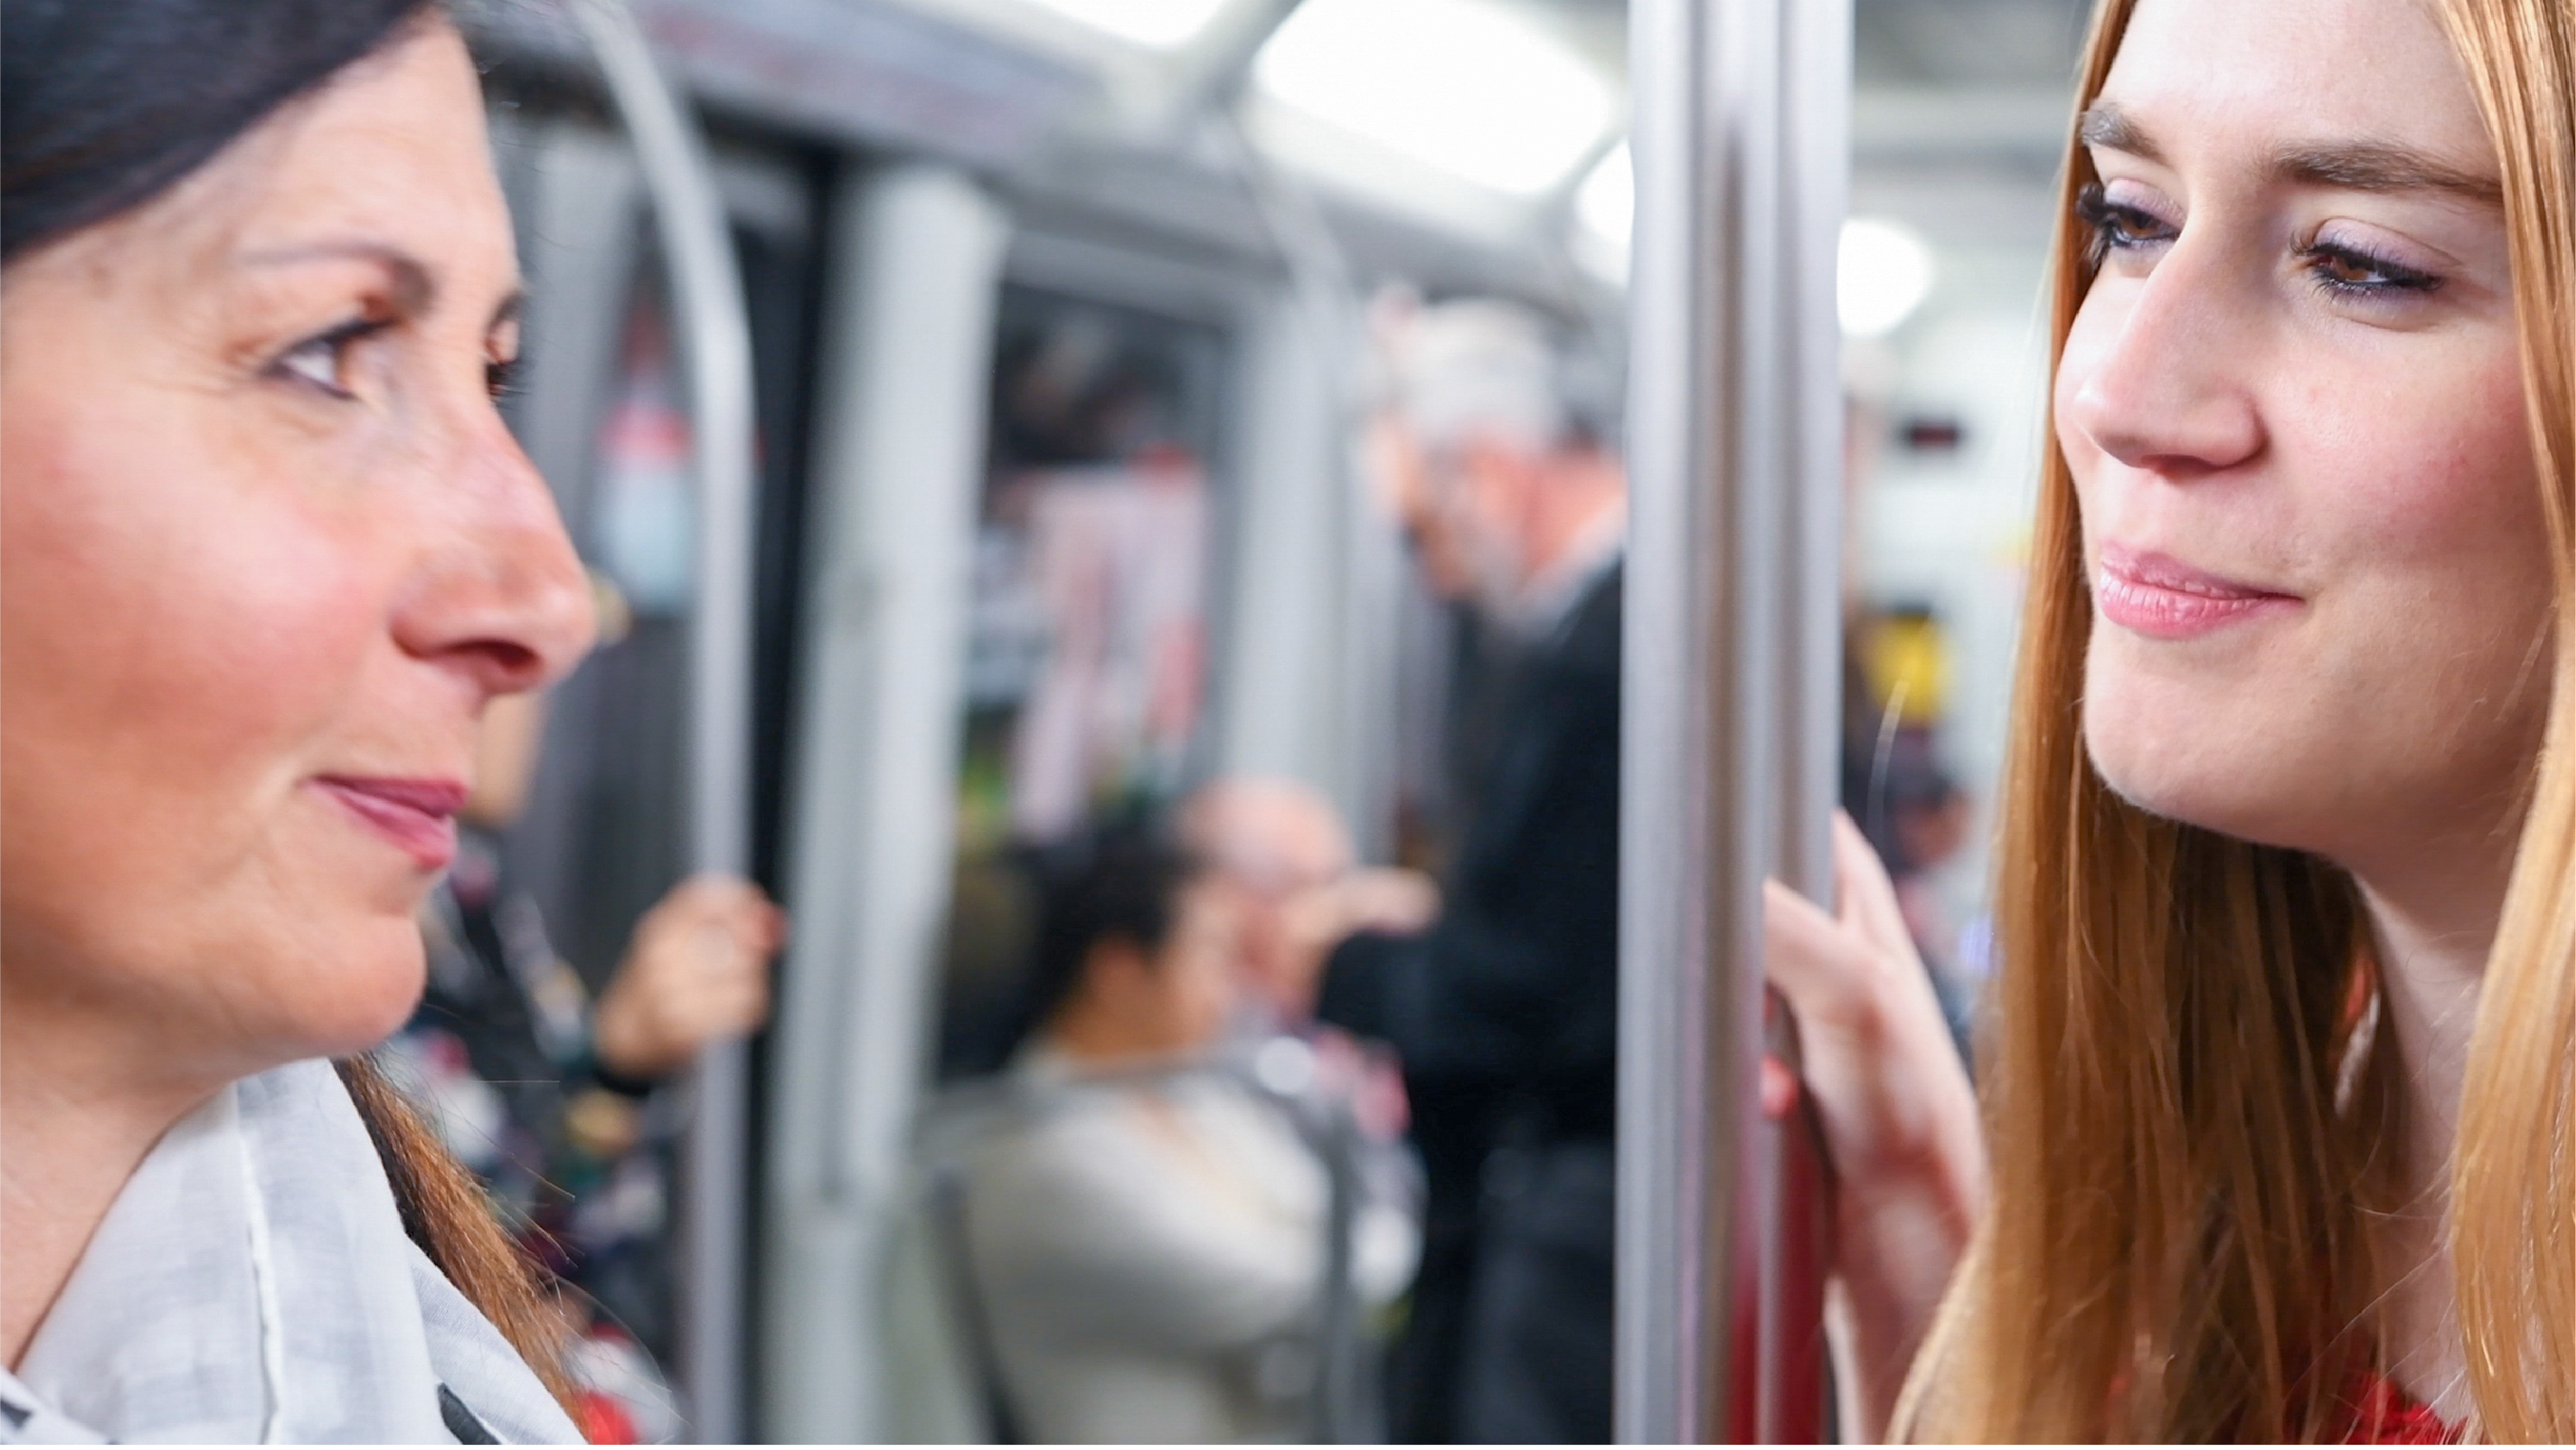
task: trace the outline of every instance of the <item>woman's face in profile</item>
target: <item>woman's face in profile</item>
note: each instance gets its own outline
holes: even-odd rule
[[[2523,389],[2497,164],[2456,53],[2427,0],[2141,0],[2084,136],[2101,180],[2085,211],[2097,228],[2101,267],[2067,340],[2054,394],[2056,433],[2076,482],[2095,611],[2085,682],[2085,729],[2094,763],[2115,789],[2148,809],[2248,839],[2318,852],[2367,875],[2374,860],[2409,860],[2429,843],[2496,837],[2537,748],[2549,681],[2540,643],[2552,588]]]
[[[503,426],[491,387],[517,349],[513,242],[486,153],[477,76],[452,28],[427,23],[275,116],[147,206],[12,262],[0,324],[0,615],[8,691],[0,728],[0,910],[9,1004],[107,1025],[85,1054],[183,1080],[364,1046],[399,1024],[418,994],[421,954],[415,912],[453,850],[453,818],[469,786],[476,716],[495,695],[529,688],[569,668],[590,640],[589,597],[547,491]]]

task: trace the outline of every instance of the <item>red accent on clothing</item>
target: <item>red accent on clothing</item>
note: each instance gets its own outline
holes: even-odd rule
[[[2391,1381],[2375,1372],[2364,1371],[2356,1380],[2348,1399],[2352,1416],[2340,1441],[2347,1444],[2436,1445],[2460,1443],[2461,1432],[2440,1419],[2430,1408],[2411,1398]]]
[[[594,1445],[631,1445],[639,1442],[639,1433],[630,1415],[616,1400],[595,1390],[583,1389],[578,1392],[580,1428],[586,1441]]]

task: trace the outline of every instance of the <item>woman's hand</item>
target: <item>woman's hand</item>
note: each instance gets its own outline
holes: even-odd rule
[[[768,964],[785,940],[785,917],[754,884],[725,876],[702,873],[675,887],[638,923],[626,957],[599,1000],[593,1019],[593,1051],[601,1066],[625,1078],[654,1078],[680,1067],[710,1042],[745,1035],[759,1028],[768,1014],[770,991]]]
[[[1975,1097],[1922,961],[1913,946],[1888,875],[1856,827],[1838,815],[1835,830],[1838,913],[1830,915],[1775,881],[1766,887],[1766,968],[1798,1025],[1802,1075],[1766,1059],[1762,1079],[1763,1109],[1776,1119],[1795,1111],[1801,1085],[1814,1106],[1834,1172],[1836,1226],[1833,1275],[1851,1307],[1854,1364],[1848,1366],[1865,1413],[1864,1438],[1878,1439],[1985,1197],[1984,1158]]]

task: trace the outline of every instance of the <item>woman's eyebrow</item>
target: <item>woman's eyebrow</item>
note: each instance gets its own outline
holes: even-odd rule
[[[2504,195],[2498,178],[2458,167],[2431,156],[2388,143],[2361,141],[2289,148],[2276,155],[2271,166],[2275,175],[2298,184],[2377,193],[2428,191],[2449,193],[2484,205],[2501,206]]]
[[[2105,102],[2089,107],[2078,117],[2077,136],[2081,145],[2119,151],[2161,165],[2164,159],[2160,150],[2136,122],[2115,104]]]
[[[255,267],[283,267],[330,261],[363,261],[379,266],[390,276],[390,299],[396,311],[407,317],[419,317],[428,313],[436,301],[437,283],[429,267],[414,255],[391,243],[362,239],[350,239],[291,245],[248,252],[239,257],[242,264]]]
[[[2377,193],[2428,191],[2448,193],[2485,205],[2501,205],[2503,192],[2499,179],[2393,143],[2366,140],[2295,145],[2278,151],[2268,167],[2274,177],[2298,185]],[[2086,109],[2078,119],[2077,134],[2080,144],[2122,152],[2152,163],[2164,164],[2164,155],[2142,127],[2116,104],[2105,102]]]

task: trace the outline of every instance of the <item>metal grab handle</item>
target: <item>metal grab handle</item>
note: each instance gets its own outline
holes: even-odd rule
[[[627,0],[573,0],[572,7],[635,149],[659,233],[690,407],[697,536],[691,636],[688,782],[690,859],[695,870],[747,874],[749,867],[750,694],[755,486],[754,380],[749,325],[728,219],[699,131],[659,69]],[[744,1230],[746,1218],[748,1071],[744,1048],[730,1043],[704,1051],[690,1076],[694,1113],[684,1144],[684,1195],[678,1215],[682,1280],[678,1376],[699,1439],[729,1443],[743,1439]]]
[[[1629,427],[1632,509],[1624,693],[1617,1428],[1623,1442],[1818,1441],[1825,1430],[1822,1317],[1824,1175],[1811,1132],[1777,1132],[1760,1118],[1756,1083],[1769,1009],[1762,967],[1762,881],[1775,875],[1819,900],[1830,900],[1830,827],[1838,734],[1841,415],[1833,268],[1848,165],[1850,0],[1635,0],[1630,13],[1637,186]]]

